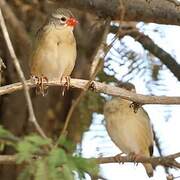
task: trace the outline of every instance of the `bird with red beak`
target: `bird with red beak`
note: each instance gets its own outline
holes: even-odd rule
[[[70,10],[59,8],[49,16],[44,26],[39,30],[33,50],[31,58],[31,73],[32,77],[37,79],[37,89],[43,96],[45,93],[45,88],[43,84],[44,81],[59,79],[61,82],[64,77],[66,80],[65,87],[68,88],[70,83],[70,75],[74,67],[76,58],[76,43],[75,38],[73,32],[74,27],[76,26],[78,22],[71,12]]]

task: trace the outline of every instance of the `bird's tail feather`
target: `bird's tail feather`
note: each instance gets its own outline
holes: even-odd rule
[[[145,167],[146,172],[149,177],[152,177],[153,175],[153,168],[151,164],[146,164],[148,163],[145,164],[144,162],[143,166]]]

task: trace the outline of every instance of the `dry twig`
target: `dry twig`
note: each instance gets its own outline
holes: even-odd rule
[[[161,157],[151,157],[139,156],[135,161],[133,157],[128,155],[126,156],[120,156],[118,155],[110,157],[105,157],[93,158],[89,158],[86,160],[94,160],[98,163],[97,164],[117,163],[149,163],[153,165],[155,167],[159,165],[172,168],[180,168],[180,163],[175,160],[180,157],[180,152],[170,155]],[[16,155],[0,155],[0,164],[15,164],[17,159]]]
[[[1,69],[5,68],[6,68],[6,67],[1,57],[0,58],[0,85],[1,87],[2,79],[2,72],[3,70]]]
[[[20,79],[23,85],[25,96],[27,102],[29,113],[29,121],[33,123],[35,127],[38,132],[42,137],[47,138],[47,137],[39,125],[35,117],[34,111],[33,108],[32,103],[29,92],[29,87],[27,86],[25,78],[16,55],[12,44],[8,33],[7,29],[1,9],[0,10],[0,24],[4,37],[6,43],[11,57]]]
[[[123,163],[128,162],[145,163],[149,163],[153,165],[153,167],[160,165],[167,167],[174,168],[180,168],[180,163],[175,160],[180,157],[180,152],[173,154],[172,155],[156,157],[148,157],[142,156],[138,157],[135,161],[133,157],[128,155],[126,156],[119,156],[119,155],[112,157],[106,157],[94,158],[97,162],[98,164],[113,163]]]
[[[93,82],[94,85],[97,93],[103,93],[114,96],[118,96],[124,99],[130,100],[131,101],[136,102],[143,105],[146,104],[165,104],[170,105],[170,104],[174,105],[176,104],[180,104],[180,97],[178,96],[154,96],[138,94],[131,92],[121,88],[110,85],[107,84],[94,81]],[[18,82],[19,83],[16,83],[0,87],[0,95],[9,94],[19,90],[21,90],[24,88],[23,87],[22,83]],[[85,90],[86,84],[87,84],[89,80],[75,79],[71,79],[70,85],[71,87],[80,89]],[[46,82],[44,82],[44,85],[51,86],[63,86],[65,82],[66,81],[59,82],[59,79],[57,79],[52,81]],[[36,86],[35,82],[30,81],[32,80],[27,80],[26,83],[28,87],[34,87]]]

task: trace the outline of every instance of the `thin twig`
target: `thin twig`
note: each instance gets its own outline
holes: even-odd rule
[[[3,70],[1,69],[5,68],[6,68],[6,67],[1,57],[0,58],[0,85],[1,87],[2,79],[2,72]]]
[[[139,156],[136,160],[131,156],[130,155],[124,156],[117,155],[113,157],[106,157],[94,158],[98,164],[113,163],[121,163],[128,162],[145,163],[149,163],[153,165],[155,167],[159,165],[166,166],[164,167],[176,168],[180,168],[180,163],[176,161],[177,160],[175,159],[180,157],[180,153],[175,153],[177,154],[167,155],[169,156],[151,157]]]
[[[180,157],[180,152],[171,155],[160,157],[162,156],[156,157],[151,157],[139,156],[135,161],[134,158],[130,155],[123,156],[118,155],[109,157],[89,158],[86,158],[86,160],[92,160],[96,161],[97,164],[117,163],[149,163],[151,164],[155,167],[159,165],[172,168],[180,168],[180,163],[175,160]],[[15,155],[0,155],[0,164],[15,164],[17,159],[17,156]]]
[[[120,23],[122,23],[124,19],[126,9],[125,11],[125,9],[123,1],[124,0],[120,0],[120,11],[121,9],[120,18]]]
[[[33,108],[32,103],[29,92],[29,87],[27,86],[25,78],[22,70],[16,55],[11,41],[8,33],[7,28],[5,23],[4,18],[2,14],[1,7],[0,10],[0,23],[3,34],[9,51],[11,57],[20,79],[23,85],[25,96],[26,99],[29,112],[29,121],[33,123],[35,127],[38,132],[42,137],[47,138],[47,137],[39,125],[35,117],[34,111]]]
[[[16,155],[0,155],[0,164],[12,164],[16,163],[17,157]]]

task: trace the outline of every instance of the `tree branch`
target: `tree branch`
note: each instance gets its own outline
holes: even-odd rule
[[[166,0],[172,3],[176,6],[180,6],[180,2],[176,0]]]
[[[114,96],[118,96],[131,101],[136,102],[143,105],[144,104],[180,104],[180,97],[160,96],[153,96],[138,94],[128,91],[127,90],[103,83],[102,83],[94,81],[92,83],[93,88],[95,88],[95,91],[99,93],[103,93],[108,94]],[[22,83],[18,82],[20,83],[16,83],[0,87],[0,95],[9,94],[19,90],[21,90],[24,88],[23,87]],[[89,80],[75,79],[71,79],[70,87],[71,85],[71,87],[85,90],[86,84],[87,84]],[[60,83],[58,78],[57,80],[50,81],[48,82],[44,82],[44,85],[51,86],[63,86],[65,82],[64,80],[61,82]],[[26,83],[28,87],[35,87],[36,85],[36,83],[31,81],[32,80],[27,80]]]
[[[126,35],[132,36],[135,40],[141,43],[143,47],[153,54],[154,56],[158,57],[163,64],[166,65],[166,66],[174,75],[180,82],[180,64],[178,64],[174,58],[168,53],[161,48],[156,44],[153,41],[150,37],[140,32],[134,27],[124,27],[124,31],[122,27],[122,29],[120,34],[120,38],[124,37]],[[111,29],[112,34],[113,32],[115,33],[120,29],[116,26],[112,26]]]
[[[15,163],[17,159],[16,155],[0,155],[0,164],[15,164]]]
[[[112,157],[106,157],[94,158],[94,160],[96,160],[98,164],[113,163],[123,163],[127,162],[140,163],[149,163],[153,165],[155,167],[159,165],[166,166],[164,167],[176,168],[180,168],[180,163],[176,161],[176,158],[180,157],[180,152],[178,153],[172,154],[172,155],[156,157],[151,157],[139,156],[135,161],[133,157],[129,155],[125,156],[121,156],[119,155]]]
[[[95,160],[97,163],[98,164],[117,163],[149,163],[153,165],[153,167],[155,167],[159,165],[172,168],[180,168],[180,163],[175,160],[180,157],[180,152],[171,155],[160,157],[151,157],[139,156],[135,161],[133,157],[129,155],[125,156],[116,155],[116,156],[109,157],[91,158],[87,158],[87,160]],[[15,164],[17,159],[17,156],[15,155],[0,155],[0,164]]]
[[[156,44],[155,44],[149,36],[144,35],[144,34],[137,31],[135,33],[135,31],[128,34],[131,36],[141,43],[143,47],[151,52],[154,56],[158,57],[163,64],[173,73],[176,78],[180,81],[180,64],[178,64],[174,58],[168,53],[161,48]]]
[[[77,8],[84,11],[88,11],[104,18],[111,17],[112,20],[120,20],[121,16],[121,1],[123,2],[125,15],[124,16],[124,21],[137,21],[152,22],[162,24],[169,24],[180,25],[180,9],[171,2],[175,0],[167,0],[169,1],[161,0],[128,0],[112,0],[110,1],[104,0],[56,0],[50,0],[56,2],[62,7],[75,8]]]

